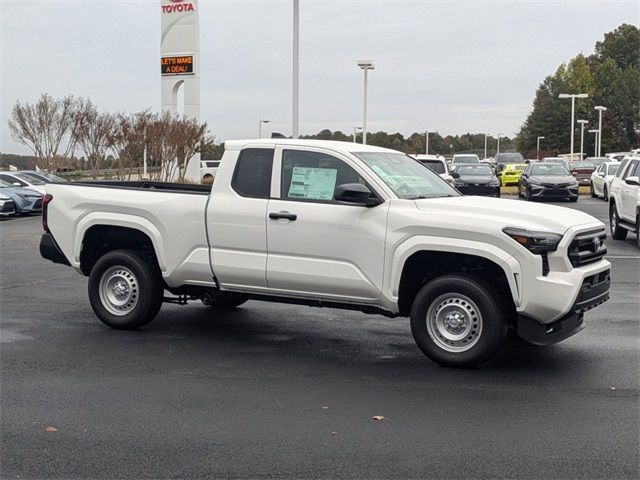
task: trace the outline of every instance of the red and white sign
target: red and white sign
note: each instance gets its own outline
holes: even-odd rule
[[[184,0],[169,0],[173,3],[161,6],[163,13],[172,13],[177,12],[182,13],[195,11],[195,8],[192,2],[184,2]]]

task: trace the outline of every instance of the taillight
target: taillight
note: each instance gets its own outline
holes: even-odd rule
[[[42,215],[42,225],[45,232],[50,233],[50,232],[47,221],[48,206],[49,204],[53,199],[53,195],[46,193],[43,199],[43,203],[42,208],[43,206]]]

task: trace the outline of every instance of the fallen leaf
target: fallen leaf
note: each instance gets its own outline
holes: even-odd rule
[[[616,387],[610,387],[611,390],[616,390]]]
[[[331,432],[332,435],[336,435],[338,433],[336,432]]]
[[[46,430],[48,432],[58,432],[58,430],[56,428],[52,427],[47,427]]]
[[[329,408],[329,406],[321,406],[321,409],[324,410],[328,410]]]
[[[372,420],[377,421],[381,421],[385,419],[385,417],[380,415],[377,415],[372,417]]]

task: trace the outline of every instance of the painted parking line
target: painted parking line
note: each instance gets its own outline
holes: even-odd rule
[[[612,256],[608,255],[604,257],[607,259],[640,259],[640,256]]]

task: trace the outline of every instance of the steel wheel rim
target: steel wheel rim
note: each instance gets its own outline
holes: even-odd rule
[[[123,316],[128,314],[136,307],[139,297],[139,289],[137,279],[130,269],[122,266],[113,266],[106,270],[100,278],[99,287],[99,295],[103,306],[112,314],[118,316]]]
[[[482,334],[483,323],[482,316],[478,307],[469,297],[459,293],[446,293],[438,297],[430,304],[426,316],[427,333],[438,347],[448,352],[459,353],[467,351],[476,345]]]

